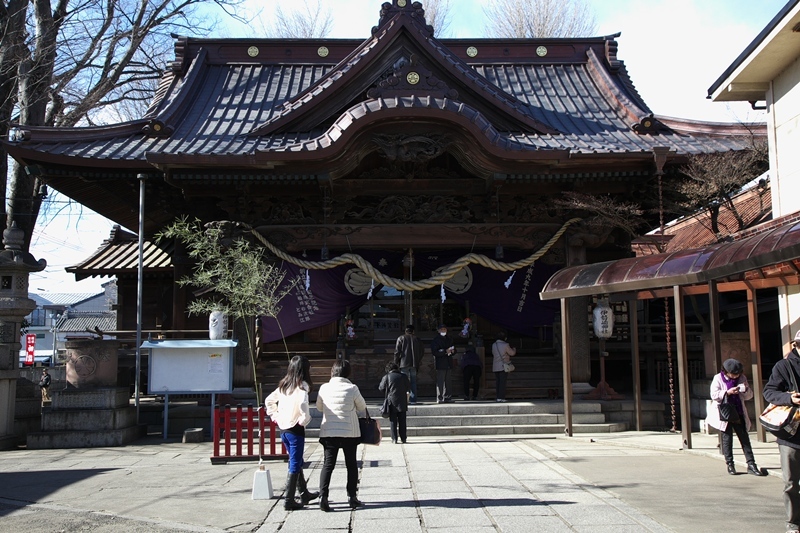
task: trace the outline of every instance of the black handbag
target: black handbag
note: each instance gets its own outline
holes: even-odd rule
[[[379,445],[381,440],[381,429],[379,420],[370,417],[368,410],[366,410],[366,418],[358,418],[361,434],[359,443],[371,445]]]
[[[734,405],[728,402],[728,397],[727,392],[724,396],[722,401],[719,405],[719,413],[721,421],[725,421],[731,423],[737,423],[741,421],[739,414]]]

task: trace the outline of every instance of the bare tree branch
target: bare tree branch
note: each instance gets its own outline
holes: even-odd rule
[[[489,0],[489,4],[483,8],[488,21],[486,29],[486,36],[505,38],[583,37],[592,35],[596,30],[595,14],[587,0]]]

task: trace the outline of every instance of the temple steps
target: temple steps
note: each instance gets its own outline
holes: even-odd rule
[[[453,403],[437,404],[429,401],[409,406],[407,421],[408,436],[434,437],[449,436],[475,436],[521,434],[563,434],[565,421],[563,406],[563,401],[511,401],[504,403],[489,401],[457,401]],[[573,404],[573,432],[578,433],[607,433],[628,430],[629,423],[622,421],[608,421],[600,403],[580,401]],[[306,438],[318,438],[321,414],[312,406],[312,422],[306,427]],[[372,418],[379,418],[380,404],[373,401],[368,401],[368,409]],[[390,431],[388,419],[381,419],[383,437],[389,438]]]

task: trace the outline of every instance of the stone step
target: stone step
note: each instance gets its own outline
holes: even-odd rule
[[[32,433],[27,434],[27,449],[50,449],[73,448],[104,447],[122,446],[146,436],[146,427],[141,425],[126,428],[100,431],[59,431]]]
[[[42,413],[42,431],[48,432],[53,431],[66,431],[75,430],[79,431],[98,430],[115,430],[135,426],[137,413],[135,407],[127,407],[118,409],[103,409],[59,411],[44,409]]]
[[[564,424],[536,424],[534,425],[512,425],[460,426],[440,426],[418,427],[407,426],[407,435],[411,437],[417,436],[422,437],[453,436],[517,435],[546,434],[564,434]],[[573,424],[573,433],[608,433],[625,431],[629,428],[625,423],[601,423],[599,424]],[[390,438],[390,429],[388,420],[381,419],[381,433],[384,438]],[[307,429],[306,434],[307,439],[319,437],[319,429]]]

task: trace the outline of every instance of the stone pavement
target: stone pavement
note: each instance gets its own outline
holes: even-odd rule
[[[271,532],[449,532],[692,532],[722,530],[727,532],[784,531],[779,460],[775,443],[754,443],[759,464],[771,473],[765,479],[747,475],[729,476],[716,449],[717,438],[694,434],[694,451],[680,451],[681,434],[650,432],[628,432],[611,434],[583,435],[571,438],[546,436],[524,438],[518,436],[413,438],[405,445],[394,445],[387,439],[379,446],[360,446],[361,477],[359,495],[366,506],[351,512],[346,504],[345,469],[341,457],[333,476],[330,497],[334,513],[322,513],[314,503],[302,511],[284,512],[280,498],[286,473],[285,461],[267,462],[277,497],[271,500],[251,500],[254,463],[210,464],[211,443],[187,444],[151,437],[121,448],[12,451],[0,453],[0,530],[7,532],[50,532],[73,531],[113,532],[244,531]],[[306,472],[311,488],[317,487],[323,450],[312,440],[306,444]],[[737,443],[734,453],[741,459]]]

